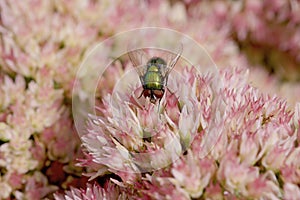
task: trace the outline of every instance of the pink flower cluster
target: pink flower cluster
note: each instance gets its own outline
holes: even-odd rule
[[[277,0],[273,1],[261,1],[257,0],[253,1],[248,1],[240,2],[235,5],[235,11],[231,13],[233,22],[232,25],[238,40],[242,43],[253,43],[252,51],[251,53],[255,55],[253,51],[262,51],[261,57],[256,59],[266,59],[269,65],[279,72],[283,73],[284,78],[292,79],[296,79],[299,74],[299,70],[297,66],[300,62],[300,57],[298,53],[300,49],[300,24],[299,26],[300,18],[300,5],[299,1],[292,1],[294,0],[284,1]],[[297,72],[296,75],[290,72]]]
[[[299,169],[299,146],[300,104],[298,103],[293,111],[288,109],[285,101],[277,97],[272,97],[263,94],[256,89],[247,84],[247,68],[228,68],[220,71],[220,79],[195,75],[195,71],[184,69],[182,73],[184,78],[170,82],[170,88],[177,88],[175,96],[169,93],[160,106],[146,103],[145,107],[140,107],[134,95],[126,92],[118,94],[117,103],[111,101],[112,96],[107,96],[103,103],[100,116],[91,116],[88,128],[88,132],[83,138],[83,143],[90,157],[84,164],[93,166],[94,173],[87,174],[93,179],[106,174],[111,174],[111,179],[105,183],[111,186],[100,187],[97,183],[86,190],[73,189],[64,196],[57,194],[56,199],[78,198],[95,199],[103,198],[112,188],[119,188],[116,198],[127,199],[130,195],[130,199],[187,199],[204,197],[208,199],[242,199],[246,198],[257,199],[296,199],[300,194],[300,188],[296,185],[300,182]],[[212,123],[219,124],[219,135],[212,147],[208,152],[203,142],[207,142],[206,137],[214,131],[209,128]],[[218,115],[214,118],[212,111],[217,111]],[[185,93],[189,87],[193,89]],[[215,104],[219,99],[221,104]],[[169,145],[171,140],[174,145]],[[150,138],[144,135],[149,134]]]
[[[268,0],[264,1],[256,0],[236,1],[232,2],[226,1],[190,1],[185,1],[188,15],[200,19],[204,18],[211,22],[212,26],[216,27],[220,30],[225,31],[228,36],[239,43],[239,47],[248,57],[252,64],[259,65],[264,65],[268,70],[272,70],[283,79],[294,80],[299,80],[299,67],[300,59],[299,55],[300,45],[300,34],[299,30],[300,14],[300,5],[299,1],[291,0]]]
[[[250,82],[265,92],[273,95],[275,94],[288,99],[288,103],[293,107],[300,98],[300,88],[298,83],[300,75],[299,67],[300,63],[299,57],[300,31],[299,25],[300,17],[299,13],[300,6],[299,1],[289,0],[262,1],[258,0],[234,1],[200,1],[186,0],[185,3],[187,11],[187,15],[191,18],[209,22],[209,26],[204,29],[210,28],[218,32],[217,36],[213,35],[213,41],[210,40],[213,48],[218,47],[211,52],[211,47],[207,46],[204,41],[201,40],[212,56],[219,67],[232,66],[246,66],[250,67]],[[237,51],[248,57],[246,61],[241,57],[237,57]],[[233,40],[239,45],[230,45]],[[232,61],[229,57],[234,58]]]
[[[3,174],[2,179],[11,181],[12,185],[6,186],[10,188],[6,193],[1,193],[3,199],[11,190],[20,188],[22,184],[26,183],[36,175],[43,176],[42,174],[35,174],[33,177],[25,175],[30,171],[35,170],[39,167],[39,162],[34,157],[35,146],[30,137],[35,137],[34,134],[42,131],[46,127],[52,126],[58,119],[64,108],[61,105],[62,97],[62,90],[54,90],[52,87],[52,79],[47,75],[47,71],[43,70],[38,76],[39,78],[38,82],[30,81],[27,83],[23,77],[19,75],[16,76],[14,81],[6,75],[1,76],[1,106],[4,111],[1,115],[1,140],[3,143],[0,148],[1,166],[5,173]],[[13,181],[16,177],[19,181]]]

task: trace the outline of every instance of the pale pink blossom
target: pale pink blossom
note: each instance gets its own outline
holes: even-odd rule
[[[64,195],[62,194],[54,194],[55,199],[58,200],[81,199],[84,200],[92,200],[103,199],[107,200],[111,199],[115,199],[124,200],[129,198],[126,194],[127,193],[122,192],[122,189],[117,186],[113,185],[110,181],[105,186],[105,188],[101,188],[99,185],[95,184],[94,185],[88,184],[86,189],[79,189],[73,188]]]
[[[172,174],[175,179],[171,180],[174,184],[179,186],[183,188],[192,198],[199,198],[203,194],[203,190],[207,187],[210,181],[215,174],[216,170],[216,166],[213,160],[207,158],[203,159],[199,159],[199,157],[189,150],[186,157],[175,162],[172,167]]]
[[[0,97],[1,105],[2,109],[5,109],[11,105],[17,102],[23,102],[25,99],[25,94],[24,96],[25,90],[25,80],[19,74],[15,79],[15,81],[14,81],[10,78],[8,76],[4,76],[3,80],[1,80],[1,99]]]
[[[278,0],[274,1],[248,1],[232,3],[230,6],[231,12],[228,22],[232,22],[232,28],[240,42],[246,44],[245,49],[248,55],[251,55],[251,59],[263,63],[263,59],[268,60],[267,65],[273,69],[277,75],[290,80],[296,80],[299,75],[299,70],[297,67],[299,64],[299,56],[297,53],[299,50],[299,25],[294,22],[299,21],[300,17],[298,13],[300,5],[298,1],[289,0],[281,1]]]
[[[40,169],[44,166],[44,162],[46,161],[47,157],[45,144],[37,137],[35,137],[35,139],[31,148],[30,149],[32,155],[34,160],[38,161],[38,165],[37,168]]]
[[[25,177],[24,174],[19,174],[15,172],[11,173],[7,173],[6,176],[9,184],[14,190],[19,189],[23,188],[22,187],[22,185],[25,181]]]
[[[215,199],[215,200],[220,199],[224,198],[223,197],[223,194],[221,186],[218,184],[214,184],[213,183],[209,184],[205,189],[205,196],[204,196],[205,198],[210,200]]]
[[[284,199],[297,200],[300,195],[300,190],[298,186],[294,184],[290,183],[286,183],[284,186]]]
[[[137,194],[141,196],[142,197],[133,197],[137,199],[172,199],[185,200],[190,199],[189,195],[185,190],[180,187],[179,187],[172,183],[173,182],[170,178],[166,177],[164,177],[164,174],[160,174],[161,177],[155,175],[155,174],[151,176],[147,174],[146,177],[142,183],[137,186],[137,188],[140,192],[140,194]]]
[[[0,198],[2,199],[6,199],[10,197],[10,193],[12,192],[12,189],[10,185],[6,182],[1,180],[0,183]]]
[[[73,124],[72,123],[69,117],[70,113],[66,110],[60,117],[59,121],[50,127],[45,129],[42,133],[40,137],[40,141],[43,142],[44,146],[47,150],[47,157],[51,160],[57,160],[63,163],[70,162],[73,158],[76,153],[76,150],[79,146],[79,140],[78,136],[74,130]]]
[[[1,145],[0,150],[0,154],[2,155],[0,160],[1,166],[6,168],[9,172],[17,172],[21,174],[26,173],[31,170],[34,170],[37,166],[38,165],[37,161],[33,159],[31,152],[29,150],[32,145],[32,142],[17,136],[18,135],[14,135],[14,136],[11,140],[11,142]]]
[[[299,156],[300,154],[300,149],[298,146],[296,149],[295,147],[287,157],[285,161],[285,166],[282,166],[281,170],[282,172],[282,176],[285,181],[293,183],[298,183],[300,180],[300,170],[298,166],[299,166],[300,162]]]
[[[286,149],[278,144],[278,147],[277,145],[269,151],[267,153],[262,160],[262,164],[268,169],[271,169],[275,171],[279,170],[284,164],[284,162],[290,150],[291,149]]]
[[[247,195],[247,184],[248,184],[255,180],[259,175],[259,169],[255,167],[250,166],[241,162],[238,157],[234,156],[234,152],[227,152],[227,153],[222,160],[220,164],[220,166],[218,170],[218,181],[223,182],[226,189],[233,193],[238,190],[239,195]]]
[[[44,198],[48,195],[52,193],[57,190],[57,186],[52,185],[48,185],[48,181],[46,177],[40,172],[36,171],[32,176],[29,176],[25,177],[25,181],[26,185],[24,191],[18,191],[18,190],[14,192],[14,197],[15,195],[16,199],[29,199],[38,200]]]

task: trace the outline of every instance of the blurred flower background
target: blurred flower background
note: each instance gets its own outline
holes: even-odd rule
[[[0,0],[0,176],[0,199],[193,199],[298,199],[300,195],[300,130],[300,69],[300,2],[296,0],[199,1],[195,0],[176,1],[100,0],[51,0],[47,1],[29,0]],[[72,120],[72,88],[78,68],[86,55],[96,44],[122,31],[145,26],[154,26],[170,28],[191,36],[205,48],[219,68],[222,85],[210,77],[196,76],[189,68],[182,71],[187,82],[170,83],[187,98],[176,100],[167,97],[162,119],[152,113],[158,108],[151,104],[145,110],[134,104],[130,106],[121,102],[117,120],[112,115],[113,109],[109,103],[110,93],[116,81],[128,68],[129,63],[117,63],[110,69],[109,76],[104,78],[105,86],[98,91],[100,113],[98,118],[89,120],[87,135],[80,140]],[[152,155],[158,160],[152,165],[157,165],[166,160],[173,161],[173,155],[181,154],[180,159],[165,168],[149,173],[142,173],[141,167],[130,162],[128,149],[137,152],[146,152],[157,148],[166,150],[159,155]],[[216,145],[206,157],[199,156],[203,141],[203,135],[211,133],[206,128],[213,121],[211,117],[215,100],[221,100],[220,115],[215,119],[220,136]],[[156,141],[148,141],[134,136],[149,126],[161,134]],[[170,137],[177,141],[177,147],[164,149]],[[120,94],[120,98],[127,102],[133,102],[129,94]],[[185,92],[188,84],[194,90]],[[111,44],[110,50],[121,44]]]

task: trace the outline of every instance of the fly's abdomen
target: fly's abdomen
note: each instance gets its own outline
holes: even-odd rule
[[[163,80],[161,74],[158,72],[149,71],[145,74],[144,79],[144,88],[146,89],[155,90],[159,90],[163,89]]]

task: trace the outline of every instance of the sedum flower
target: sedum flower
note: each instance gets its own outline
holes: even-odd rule
[[[299,167],[298,167],[300,163],[299,156],[300,152],[300,148],[298,147],[297,147],[293,149],[287,157],[285,161],[285,165],[281,167],[282,175],[282,177],[285,181],[293,183],[298,183],[300,180],[300,172]]]
[[[17,132],[23,132],[22,136],[25,138],[30,136],[34,132],[40,132],[45,127],[49,127],[58,119],[63,108],[61,105],[62,99],[62,90],[54,90],[53,82],[50,78],[47,70],[45,69],[38,73],[37,82],[31,80],[28,84],[28,90],[26,89],[25,80],[22,76],[16,76],[15,81],[8,77],[9,76],[4,76],[4,82],[1,86],[1,92],[4,96],[2,104],[0,109],[6,109],[11,111],[6,117],[5,122]]]
[[[286,183],[284,186],[284,195],[285,193],[284,199],[288,199],[295,200],[299,197],[300,193],[299,187],[297,185],[290,183]]]
[[[29,184],[28,177],[33,178],[33,173],[39,171],[44,167],[46,158],[46,152],[44,148],[44,144],[40,142],[38,135],[42,133],[45,128],[53,126],[61,117],[61,113],[65,109],[62,105],[62,101],[63,97],[62,90],[55,89],[53,81],[47,69],[43,68],[37,73],[36,80],[29,80],[19,75],[15,77],[10,77],[6,75],[1,76],[1,96],[0,101],[1,111],[5,110],[3,117],[0,123],[0,127],[1,131],[0,135],[2,143],[0,147],[0,164],[3,170],[3,176],[7,178],[8,185],[12,189],[7,189],[9,192],[8,196],[13,196],[20,199],[24,196],[29,195],[30,191],[25,189]],[[34,199],[40,199],[58,188],[49,186],[53,188],[40,194]],[[44,186],[48,187],[47,177],[43,177],[46,181]],[[76,141],[70,140],[74,143]],[[38,187],[32,186],[36,189]],[[20,179],[15,177],[21,177]],[[17,174],[17,176],[12,175]]]
[[[75,149],[78,148],[79,143],[79,139],[75,131],[73,130],[72,123],[69,117],[70,113],[66,110],[60,117],[59,121],[50,127],[44,129],[41,135],[39,140],[42,142],[47,150],[47,156],[50,160],[54,161],[56,160],[61,162],[64,163],[70,162],[73,158],[74,154],[76,153]]]
[[[193,151],[188,151],[187,155],[183,158],[175,162],[172,167],[172,174],[175,178],[171,181],[179,187],[183,188],[192,198],[199,198],[203,194],[203,190],[207,187],[210,181],[214,175],[216,171],[216,166],[214,160],[210,159],[199,159],[198,155],[193,155]]]
[[[146,177],[142,183],[142,184],[137,186],[138,192],[141,194],[137,196],[135,195],[131,196],[136,199],[175,199],[184,200],[189,199],[189,197],[188,193],[181,188],[174,184],[173,184],[171,179],[167,177],[161,177],[153,175],[152,176],[148,175],[146,175]]]
[[[18,191],[20,190],[14,191],[14,195],[16,198],[17,199],[31,199],[36,200],[41,199],[52,193],[57,190],[57,186],[49,185],[48,186],[48,181],[46,177],[40,172],[36,171],[32,176],[27,176],[25,177],[25,181],[26,185],[24,191]]]
[[[116,199],[123,200],[128,199],[128,197],[122,190],[122,189],[117,186],[114,185],[110,182],[106,184],[104,188],[100,187],[99,185],[95,184],[94,185],[88,184],[86,189],[79,189],[73,188],[64,195],[62,194],[54,194],[55,199],[60,200],[78,199],[87,200],[94,200],[101,199],[105,200]]]
[[[299,49],[299,25],[295,22],[299,22],[300,18],[299,11],[299,1],[286,0],[284,1],[277,0],[270,3],[272,1],[251,1],[237,2],[230,5],[231,13],[229,18],[232,23],[232,29],[235,33],[237,38],[242,45],[252,61],[263,63],[263,59],[268,60],[266,64],[278,75],[289,80],[296,80],[299,76],[299,70],[297,67],[299,64],[299,56],[297,53]]]
[[[161,102],[161,106],[152,104],[146,99],[139,100],[134,93],[120,92],[106,97],[100,110],[103,114],[99,116],[90,116],[88,127],[88,133],[82,137],[83,143],[92,158],[93,162],[97,163],[102,167],[97,170],[102,171],[106,169],[120,176],[124,182],[132,183],[139,178],[141,173],[168,166],[173,162],[187,149],[200,127],[205,127],[210,118],[209,110],[205,106],[201,107],[202,99],[197,96],[198,77],[190,70],[184,70],[181,78],[177,82],[176,80],[170,81],[170,87],[178,92],[179,98],[167,91],[165,98]],[[206,102],[212,102],[208,100],[210,99],[207,88],[200,91],[201,95],[205,96]],[[184,94],[188,87],[194,87],[189,94]],[[188,80],[184,84],[180,81]],[[201,112],[202,109],[207,111]]]
[[[18,137],[16,135],[12,138],[11,142],[1,145],[0,150],[1,159],[0,160],[0,165],[5,168],[10,172],[16,172],[21,174],[26,173],[31,170],[35,169],[37,165],[37,161],[33,159],[32,155],[29,149],[32,145],[32,143],[31,142]]]
[[[260,89],[263,92],[267,94],[274,95],[281,97],[286,99],[291,110],[296,104],[300,98],[300,88],[299,84],[296,83],[298,82],[283,82],[279,80],[276,76],[272,75],[270,75],[268,71],[263,68],[263,66],[259,66],[261,67],[255,67],[250,69],[249,83],[253,86]]]
[[[181,75],[186,78],[172,77],[169,83],[169,87],[175,89],[174,95],[169,93],[162,99],[160,107],[142,99],[137,99],[135,95],[140,93],[130,89],[109,95],[99,105],[99,115],[90,115],[86,134],[81,138],[89,156],[84,165],[91,166],[94,172],[89,175],[93,178],[100,178],[107,174],[113,177],[113,183],[124,188],[124,192],[134,199],[145,198],[153,199],[168,198],[188,199],[205,197],[213,199],[223,198],[236,199],[246,198],[259,199],[279,199],[285,197],[285,191],[289,192],[294,187],[283,186],[287,183],[297,184],[299,176],[297,159],[298,149],[295,142],[298,138],[299,114],[299,104],[295,108],[295,113],[288,109],[286,102],[277,97],[269,97],[247,83],[248,74],[246,68],[228,68],[220,71],[220,76],[217,80],[213,77],[197,75],[191,69],[182,69]],[[174,145],[167,146],[171,138]],[[145,170],[152,170],[157,167],[155,171],[150,173]],[[128,188],[132,189],[135,193],[128,192]],[[217,111],[215,117],[211,111]],[[215,137],[214,143],[210,142]]]
[[[0,197],[1,199],[5,199],[9,198],[10,194],[11,193],[13,189],[10,185],[7,180],[4,179],[4,181],[1,175],[0,184]]]

